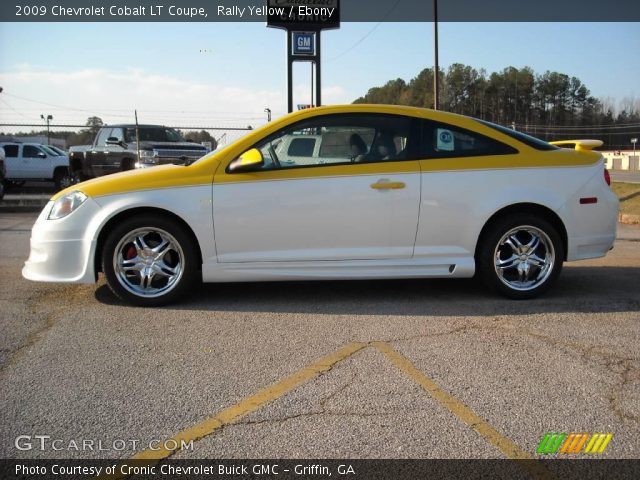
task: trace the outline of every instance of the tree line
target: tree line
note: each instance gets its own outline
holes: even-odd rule
[[[547,140],[556,139],[568,139],[575,136],[602,139],[610,149],[630,148],[630,138],[640,131],[640,102],[631,97],[623,99],[618,110],[611,99],[600,99],[593,97],[586,85],[576,77],[553,71],[536,74],[531,67],[517,68],[512,66],[489,74],[484,70],[461,64],[453,64],[445,71],[439,71],[440,93],[440,110],[467,115],[518,129]],[[426,68],[408,82],[400,78],[388,81],[385,85],[369,89],[365,95],[357,99],[353,103],[376,103],[405,105],[433,108],[433,68]]]

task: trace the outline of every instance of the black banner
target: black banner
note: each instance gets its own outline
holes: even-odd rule
[[[357,0],[269,0],[269,6],[266,0],[125,0],[16,0],[0,2],[0,22],[266,22],[268,18],[285,22],[288,18],[302,24],[319,20],[328,25],[323,28],[335,28],[338,22],[428,22],[433,20],[433,0],[387,0],[383,1]],[[444,22],[634,22],[640,21],[640,0],[505,0],[438,0],[438,20]],[[326,16],[328,11],[336,3],[340,4],[339,11],[330,13],[329,21]]]
[[[592,479],[623,480],[640,478],[640,460],[561,459],[543,460],[304,460],[165,460],[159,463],[145,461],[119,460],[0,460],[0,476],[3,480],[32,479],[57,479],[68,480],[98,478],[149,480],[156,479],[193,479],[246,480],[273,479],[284,480],[313,478],[325,480],[332,478],[367,480],[437,479],[458,480],[503,479],[538,479],[587,480]]]

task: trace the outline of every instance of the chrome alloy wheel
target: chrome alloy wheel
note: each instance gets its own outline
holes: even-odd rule
[[[160,228],[142,228],[130,232],[119,241],[114,251],[113,258],[113,266],[119,283],[129,292],[139,297],[154,298],[163,295],[172,290],[178,283],[183,275],[184,263],[184,254],[180,245],[172,235]]]
[[[534,226],[519,226],[508,231],[499,241],[494,252],[494,265],[495,271],[500,281],[510,288],[519,291],[527,291],[532,290],[544,283],[552,273],[556,258],[555,250],[552,241],[544,231]]]

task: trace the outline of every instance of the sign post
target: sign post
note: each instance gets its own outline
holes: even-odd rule
[[[638,139],[639,138],[633,138],[632,137],[631,142],[633,145],[633,154],[635,157],[636,151],[636,146]]]
[[[317,0],[267,0],[268,13],[267,20],[267,27],[284,29],[287,33],[287,83],[288,113],[293,112],[293,81],[292,76],[293,62],[298,61],[312,62],[315,67],[315,106],[321,106],[321,30],[340,28],[340,0],[325,0],[320,7]]]

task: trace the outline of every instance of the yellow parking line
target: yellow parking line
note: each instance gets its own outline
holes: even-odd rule
[[[167,441],[174,446],[173,439],[178,448],[182,445],[201,439],[214,433],[221,428],[255,411],[264,405],[273,401],[294,389],[303,383],[329,370],[335,365],[366,347],[366,343],[353,342],[349,344],[294,373],[288,377],[221,411],[214,416],[206,419],[199,423],[176,434],[161,445],[166,445]],[[159,450],[145,450],[133,456],[130,460],[147,460],[143,465],[154,465],[176,453],[179,450],[170,450],[159,446]],[[100,475],[98,479],[109,479],[113,480],[128,477],[117,473],[113,475]]]
[[[381,352],[398,368],[430,394],[439,403],[501,451],[507,458],[526,461],[523,464],[535,478],[546,479],[555,478],[551,473],[517,445],[499,432],[467,406],[455,397],[442,389],[413,365],[408,359],[396,351],[387,342],[374,342],[370,343]]]
[[[207,419],[171,437],[179,446],[183,442],[188,443],[210,435],[225,425],[229,424],[255,411],[264,405],[277,399],[303,383],[327,371],[339,362],[349,357],[367,346],[367,344],[354,342],[349,344],[278,382],[257,392],[253,395]],[[162,449],[156,451],[152,450],[146,450],[135,455],[132,459],[141,460],[160,460],[168,457],[176,452],[172,450]]]
[[[395,366],[418,384],[437,401],[467,425],[478,433],[510,459],[521,460],[523,467],[527,468],[534,478],[547,480],[557,478],[518,446],[495,429],[488,423],[455,397],[443,390],[413,365],[410,361],[395,350],[387,342],[373,342],[367,343],[355,342],[349,344],[294,373],[288,377],[227,408],[195,425],[176,434],[161,445],[171,444],[179,447],[213,434],[224,426],[232,423],[275,400],[306,382],[329,370],[338,363],[369,346],[373,346],[386,356]],[[144,460],[146,465],[153,465],[169,457],[178,451],[160,447],[160,450],[145,450],[133,456],[130,460]],[[102,475],[98,478],[119,479],[125,475]]]

